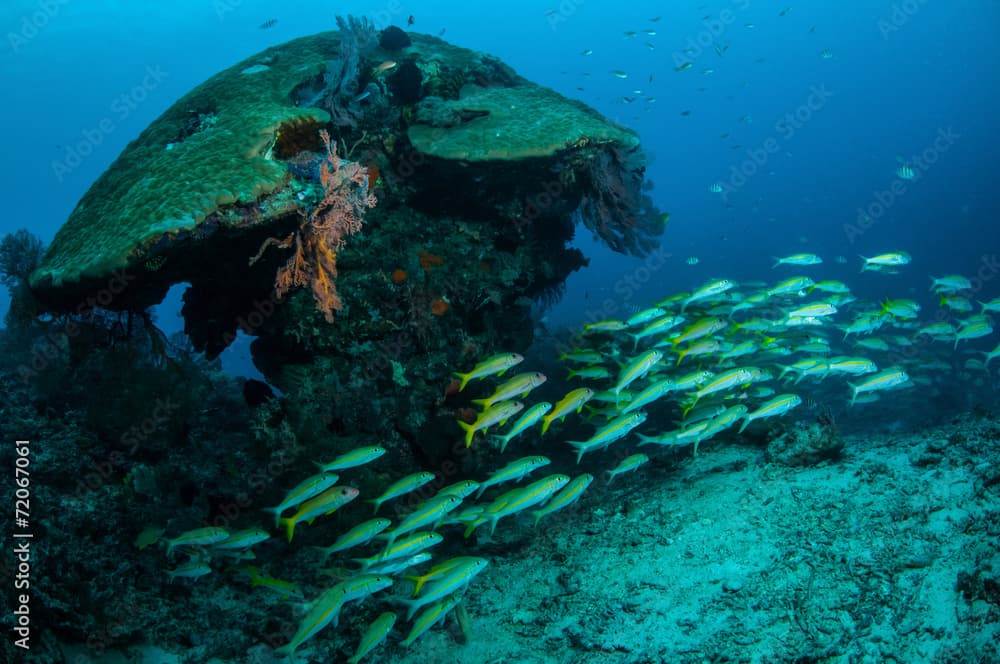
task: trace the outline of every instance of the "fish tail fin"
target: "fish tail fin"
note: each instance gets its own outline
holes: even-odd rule
[[[279,518],[279,526],[283,524],[285,526],[286,532],[287,541],[290,543],[292,541],[296,524],[295,519],[291,518]]]
[[[547,431],[552,421],[552,419],[548,417],[542,417],[542,424],[541,431],[540,435],[544,435]]]
[[[543,510],[534,510],[529,513],[534,519],[533,523],[533,527],[536,528],[544,514]]]
[[[693,400],[687,405],[683,408],[682,415],[682,419],[687,417],[688,413],[692,410],[697,403],[698,399],[697,393]]]
[[[471,447],[471,443],[476,430],[474,426],[465,422],[461,420],[457,420],[458,424],[464,429],[466,433],[465,438],[465,443],[467,448]]]
[[[585,450],[585,443],[580,441],[567,441],[568,444],[577,449],[577,454],[576,463],[579,464],[581,460]]]
[[[855,384],[848,382],[847,385],[852,391],[852,397],[849,404],[849,407],[853,406],[857,396],[858,392],[858,388]]]
[[[377,513],[382,503],[381,499],[369,499],[365,501],[374,505],[373,515]]]
[[[749,416],[745,417],[743,422],[738,431],[738,434],[741,434],[747,427],[752,420]]]
[[[475,399],[471,400],[471,404],[472,403],[482,406],[484,410],[488,408],[490,404],[490,398],[484,398],[482,399]]]
[[[774,269],[780,265],[782,264],[782,260],[780,258],[771,256],[773,257],[770,258],[775,262],[771,269]]]
[[[499,448],[500,454],[503,454],[510,440],[507,436],[493,434],[495,435],[490,435],[490,439],[495,443],[493,444],[499,444]]]
[[[862,259],[863,263],[862,267],[860,271],[862,273],[868,269],[869,261],[869,259],[859,254],[859,257]]]
[[[454,372],[453,375],[461,380],[460,386],[458,391],[462,391],[468,383],[471,378],[471,373],[467,373],[465,374],[457,372]]]

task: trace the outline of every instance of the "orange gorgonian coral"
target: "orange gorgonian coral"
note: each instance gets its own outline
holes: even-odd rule
[[[320,181],[325,195],[295,232],[283,241],[268,239],[250,263],[254,263],[271,243],[285,248],[294,247],[294,253],[276,275],[275,290],[278,298],[282,298],[293,287],[310,287],[318,308],[329,322],[333,322],[333,312],[341,310],[343,306],[335,285],[337,273],[336,257],[346,238],[361,229],[365,210],[376,205],[376,197],[370,193],[367,169],[355,162],[344,162],[337,156],[335,143],[331,141],[327,131],[319,130],[328,155],[320,166]]]

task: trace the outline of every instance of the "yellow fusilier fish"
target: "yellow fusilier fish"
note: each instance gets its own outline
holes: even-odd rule
[[[636,333],[627,333],[634,339],[633,350],[634,353],[640,340],[653,335],[665,334],[670,330],[686,320],[684,316],[676,315],[678,316],[665,316],[651,322]]]
[[[785,264],[790,265],[803,266],[819,264],[823,262],[821,257],[815,254],[807,253],[799,253],[784,257],[774,257],[775,262],[772,269]]]
[[[454,595],[442,601],[437,603],[430,607],[415,620],[408,636],[404,640],[400,642],[401,646],[408,647],[414,643],[418,638],[437,624],[445,619],[449,613],[461,602],[462,597],[458,595]]]
[[[282,513],[286,510],[295,507],[335,485],[339,478],[335,473],[324,472],[306,479],[290,491],[277,507],[269,508],[264,508],[264,511],[273,512],[275,516],[275,527],[278,527],[278,523]]]
[[[496,403],[511,399],[516,396],[525,397],[534,389],[546,382],[546,376],[538,372],[529,372],[517,375],[498,386],[495,392],[489,397],[482,399],[475,399],[471,402],[481,405],[485,411]]]
[[[663,354],[658,350],[652,349],[644,352],[635,357],[623,367],[620,373],[618,381],[612,391],[617,394],[627,388],[632,382],[648,373],[662,358]]]
[[[176,538],[166,540],[167,544],[167,556],[170,557],[175,547],[182,546],[192,547],[213,545],[225,540],[229,537],[228,531],[220,527],[205,527],[184,532]]]
[[[295,584],[272,577],[261,574],[259,569],[249,565],[242,568],[249,576],[253,587],[263,587],[279,594],[285,599],[292,599],[303,600],[304,596]]]
[[[529,456],[515,460],[504,467],[496,471],[486,480],[481,483],[478,490],[477,498],[481,497],[487,488],[506,482],[511,481],[519,482],[522,479],[534,471],[549,464],[550,460],[544,456]]]
[[[678,356],[675,366],[679,366],[685,357],[689,355],[695,357],[717,353],[722,350],[722,345],[719,341],[712,339],[706,339],[693,344],[681,350],[676,351]]]
[[[815,317],[814,318],[829,316],[836,314],[838,310],[836,306],[827,302],[819,302],[794,309],[788,312],[788,318]]]
[[[387,452],[382,446],[368,446],[356,449],[337,457],[331,462],[324,464],[318,464],[323,471],[327,471],[340,470],[360,466],[368,463],[380,457]]]
[[[828,361],[828,366],[830,373],[844,373],[854,375],[861,375],[878,371],[876,363],[866,358],[860,357],[837,356]]]
[[[628,327],[625,322],[617,320],[605,320],[587,324],[582,327],[586,333],[603,332],[614,332],[626,329]]]
[[[552,408],[551,412],[542,418],[543,423],[540,435],[544,435],[553,421],[557,419],[562,420],[571,412],[575,412],[580,413],[585,403],[594,396],[593,390],[589,388],[577,388],[568,393]]]
[[[611,373],[607,368],[597,365],[593,365],[577,369],[572,369],[568,371],[567,380],[570,380],[576,377],[592,380],[598,380],[610,377]]]
[[[858,384],[847,383],[852,390],[852,397],[849,405],[853,405],[860,394],[867,392],[881,391],[895,387],[909,381],[909,376],[905,371],[897,367],[893,367],[873,375]]]
[[[684,329],[678,336],[671,340],[671,344],[675,349],[680,343],[690,342],[713,334],[721,330],[726,327],[727,323],[719,318],[713,317],[709,317],[699,319]]]
[[[626,472],[634,471],[650,460],[648,456],[640,453],[627,457],[620,462],[617,467],[611,470],[607,471],[609,485],[617,476]]]
[[[434,496],[455,495],[463,499],[474,493],[478,489],[479,483],[470,479],[464,479],[442,488]]]
[[[957,349],[958,341],[978,338],[989,335],[993,332],[993,327],[988,321],[977,321],[973,323],[964,325],[955,332],[954,349]]]
[[[423,503],[413,512],[406,517],[397,527],[385,534],[379,536],[380,539],[386,539],[390,545],[400,536],[414,531],[425,526],[441,522],[446,515],[461,505],[463,499],[455,495],[434,496]]]
[[[375,556],[365,559],[355,559],[355,562],[360,563],[362,572],[375,565],[400,558],[414,555],[441,542],[443,538],[440,534],[433,532],[417,532],[388,546],[381,552]]]
[[[688,305],[694,302],[719,295],[733,288],[736,284],[728,279],[719,279],[707,283],[700,288],[696,290],[687,298],[682,303],[680,311],[682,314]]]
[[[477,379],[492,375],[501,376],[510,368],[522,362],[524,358],[520,354],[514,353],[503,353],[494,355],[478,364],[469,372],[464,374],[456,372],[453,374],[462,380],[458,391],[462,391],[471,379]]]
[[[375,518],[360,524],[341,536],[329,547],[318,547],[323,554],[322,560],[324,564],[330,555],[353,547],[362,545],[370,541],[391,525],[391,520],[384,518]]]
[[[295,650],[303,643],[314,636],[332,622],[338,620],[340,610],[344,603],[344,588],[339,584],[327,590],[312,604],[312,608],[302,620],[297,632],[288,644],[275,650],[275,656],[287,656],[293,661]]]
[[[530,512],[534,519],[534,525],[536,528],[541,518],[570,505],[577,501],[585,490],[592,482],[594,478],[593,475],[585,473],[573,479],[541,509]]]
[[[686,418],[688,412],[692,409],[702,397],[718,392],[731,389],[741,385],[746,385],[752,382],[753,375],[748,368],[737,368],[720,373],[715,376],[703,387],[695,392],[692,402],[684,408],[683,414]]]
[[[838,294],[847,294],[851,292],[848,286],[842,282],[834,280],[823,280],[813,284],[806,293],[809,294],[814,290],[818,290],[829,293]]]
[[[860,255],[863,262],[861,272],[869,270],[876,270],[901,266],[911,263],[911,256],[906,252],[891,252],[867,258]]]
[[[728,408],[721,414],[712,419],[705,422],[706,426],[701,432],[698,437],[694,439],[694,446],[693,455],[697,456],[698,447],[700,443],[708,439],[730,427],[745,416],[748,410],[747,406],[742,405],[732,406]]]
[[[640,442],[639,446],[650,444],[665,446],[679,446],[686,445],[692,442],[696,444],[708,426],[708,421],[702,421],[682,429],[677,430],[654,436],[647,436],[639,433]]]
[[[973,311],[973,306],[970,300],[964,297],[958,296],[950,296],[940,295],[939,304],[952,310],[958,312],[965,313]]]
[[[638,312],[626,320],[626,324],[631,327],[647,323],[652,320],[664,316],[667,312],[663,308],[657,307],[652,307]]]
[[[167,576],[172,580],[178,578],[197,578],[211,573],[212,569],[208,564],[200,560],[191,560],[173,569],[166,572]]]
[[[369,626],[363,635],[353,656],[347,660],[347,664],[357,664],[383,642],[391,631],[397,619],[396,613],[391,612],[384,612],[377,617]]]
[[[676,391],[685,391],[700,387],[712,379],[712,373],[706,370],[699,370],[678,378],[674,382]]]
[[[913,319],[917,318],[921,309],[920,304],[910,299],[898,299],[894,300],[886,299],[882,304],[882,312],[891,314],[898,318],[909,319]]]
[[[421,552],[410,556],[399,559],[395,559],[380,563],[376,563],[374,567],[369,569],[369,573],[374,573],[390,575],[396,575],[408,569],[422,564],[431,560],[433,556],[428,552]]]
[[[857,316],[855,320],[841,328],[845,333],[843,338],[845,341],[850,334],[869,334],[880,329],[888,317],[884,317],[880,314],[865,313]]]
[[[568,441],[566,442],[578,450],[577,463],[579,463],[585,453],[602,449],[625,436],[645,421],[648,415],[644,412],[640,411],[620,416],[596,431],[592,437],[586,441]]]
[[[816,283],[809,277],[798,276],[792,277],[776,284],[774,287],[767,289],[766,293],[769,298],[777,295],[783,295],[800,292],[810,288]]]
[[[390,485],[378,498],[366,500],[374,505],[374,512],[375,514],[383,503],[416,490],[435,479],[435,474],[427,471],[421,471],[408,475]]]
[[[551,410],[553,406],[550,402],[539,402],[528,409],[512,424],[510,429],[505,434],[492,436],[493,440],[500,443],[500,453],[503,454],[507,445],[511,440],[531,427],[540,420]]]
[[[479,574],[487,567],[488,562],[485,558],[469,557],[450,568],[428,584],[423,594],[414,599],[399,600],[409,608],[406,618],[408,621],[419,609],[456,593],[464,588]]]
[[[439,578],[449,571],[460,565],[467,564],[468,562],[477,560],[477,558],[469,556],[461,556],[446,560],[431,567],[429,571],[422,575],[418,576],[405,576],[404,578],[414,582],[415,586],[412,594],[415,598],[419,593],[425,583],[431,580]]]
[[[523,403],[516,401],[505,401],[492,406],[478,415],[474,423],[469,424],[461,420],[457,420],[458,424],[466,431],[465,442],[467,448],[471,446],[472,439],[477,431],[482,430],[485,434],[489,427],[495,424],[503,425],[511,417],[523,409]]]
[[[746,340],[719,354],[719,362],[721,363],[727,360],[741,357],[752,354],[759,350],[759,346],[757,342],[753,340]]]
[[[504,517],[544,503],[570,481],[568,475],[554,474],[539,480],[521,489],[515,489],[500,496],[483,511],[481,516],[469,525],[465,532],[465,537],[469,536],[476,527],[488,521],[491,523],[490,535],[494,533],[497,522]]]
[[[279,525],[285,524],[288,542],[292,541],[294,530],[297,524],[304,521],[309,524],[313,523],[316,518],[323,515],[329,515],[358,496],[359,492],[356,488],[344,486],[334,486],[302,504],[297,512],[288,518],[279,518]]]
[[[574,351],[560,354],[559,361],[564,362],[568,361],[587,364],[596,364],[602,362],[604,358],[602,354],[595,351]]]
[[[629,400],[625,408],[621,410],[621,414],[628,414],[662,397],[676,389],[676,385],[673,380],[666,378],[653,383]]]
[[[212,545],[212,550],[237,551],[247,549],[257,544],[270,539],[271,535],[262,529],[258,528],[253,528],[240,531],[232,534],[224,540]]]
[[[753,412],[746,415],[738,433],[742,433],[751,422],[755,420],[782,415],[788,412],[802,403],[802,399],[798,395],[792,394],[782,394],[772,399]]]

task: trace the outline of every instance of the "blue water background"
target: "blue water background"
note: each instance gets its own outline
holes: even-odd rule
[[[0,108],[5,147],[1,168],[5,203],[0,233],[26,226],[48,243],[87,188],[138,133],[187,91],[215,73],[268,46],[335,27],[335,14],[366,14],[382,26],[415,17],[414,30],[439,35],[459,45],[496,54],[528,78],[590,104],[613,119],[639,131],[653,161],[648,170],[654,201],[672,215],[659,253],[645,260],[617,255],[596,243],[581,226],[576,242],[592,260],[589,268],[571,277],[564,299],[546,314],[550,326],[621,314],[673,291],[689,289],[714,276],[760,281],[794,273],[771,271],[770,256],[802,251],[818,252],[827,262],[810,274],[845,280],[864,297],[919,297],[932,312],[928,275],[946,272],[987,276],[979,299],[1000,296],[1000,206],[997,190],[1000,4],[994,0],[962,1],[731,2],[599,2],[341,2],[183,1],[148,3],[63,0],[51,2],[7,2],[0,12],[0,81],[6,101]],[[898,275],[858,274],[858,256],[891,250],[910,251],[914,262]],[[930,149],[942,131],[953,137],[914,181],[903,182],[894,175],[900,161]],[[169,333],[181,328],[178,287],[159,309],[159,324]],[[97,130],[102,138],[79,164],[63,173],[68,147],[83,142]],[[857,223],[860,208],[880,212],[863,234],[844,229]],[[227,355],[228,366],[246,370],[246,340]],[[905,189],[882,209],[870,208],[894,184]],[[132,106],[121,103],[143,80],[155,80]],[[709,192],[712,183],[724,184],[724,194]],[[270,30],[257,27],[269,18],[278,20]]]

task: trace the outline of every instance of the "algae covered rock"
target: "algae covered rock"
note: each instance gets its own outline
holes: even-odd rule
[[[416,150],[443,159],[475,161],[504,160],[550,157],[562,151],[591,144],[617,144],[626,150],[638,147],[637,135],[610,123],[589,107],[540,86],[524,84],[511,87],[482,88],[474,85],[463,88],[457,100],[427,100],[421,103],[435,107],[435,113],[424,113],[429,124],[414,124],[406,132]],[[435,117],[451,120],[433,124]],[[418,120],[422,119],[418,107]]]
[[[43,262],[30,279],[33,289],[54,297],[61,290],[73,292],[86,289],[89,283],[105,281],[115,270],[127,269],[143,272],[148,261],[170,254],[170,245],[210,233],[205,221],[222,208],[256,206],[261,222],[288,211],[289,203],[276,201],[271,195],[288,183],[287,167],[270,154],[282,124],[310,121],[317,125],[327,121],[330,114],[318,108],[296,108],[290,95],[297,86],[323,69],[323,54],[337,45],[334,32],[275,47],[221,72],[185,95],[127,146],[125,150],[85,194],[51,244]],[[244,217],[218,219],[224,226],[243,223]]]

